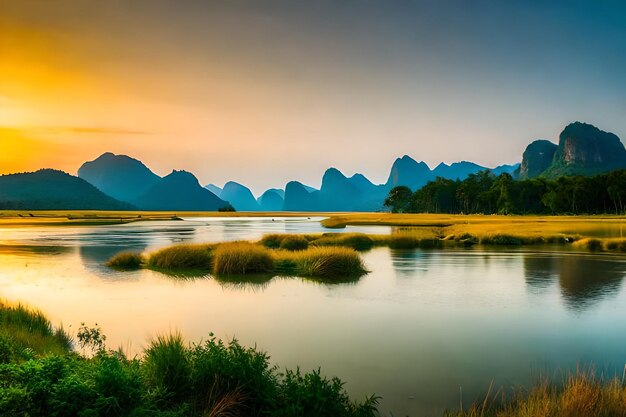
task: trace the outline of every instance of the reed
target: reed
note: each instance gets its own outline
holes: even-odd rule
[[[213,273],[218,275],[221,274],[229,275],[238,274],[242,275],[253,273],[267,273],[272,271],[274,260],[272,251],[260,245],[247,242],[230,242],[228,243],[223,243],[217,246],[214,252]]]

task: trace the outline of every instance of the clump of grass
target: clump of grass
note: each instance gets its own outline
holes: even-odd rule
[[[605,246],[606,250],[609,251],[622,252],[626,252],[626,239],[610,239],[606,241]]]
[[[269,234],[263,236],[260,242],[264,247],[275,249],[279,248],[283,240],[284,239],[291,235],[285,234]]]
[[[188,356],[187,349],[180,333],[175,333],[165,336],[158,336],[153,340],[145,351],[144,362],[144,373],[148,386],[164,391],[165,396],[170,397],[175,401],[179,401],[183,399],[189,390],[189,380],[192,369]]]
[[[0,300],[0,337],[3,341],[0,348],[1,354],[7,357],[15,356],[26,359],[32,354],[45,354],[50,353],[61,354],[66,353],[71,349],[72,343],[70,336],[61,328],[55,329],[41,311],[28,308],[20,304],[16,305],[11,305]]]
[[[214,259],[213,272],[216,274],[223,274],[227,275],[238,274],[261,273],[271,272],[273,268],[274,259],[270,250],[262,246],[247,242],[230,242],[221,244],[214,250]]]
[[[316,246],[339,246],[352,248],[356,250],[363,251],[371,249],[374,245],[373,239],[368,235],[361,233],[326,233],[319,238],[312,241],[312,244]]]
[[[573,247],[580,249],[585,249],[594,252],[603,251],[604,247],[603,243],[600,239],[590,238],[584,238],[577,241],[573,243]]]
[[[424,248],[424,249],[441,247],[443,243],[443,240],[433,237],[429,237],[425,238],[418,234],[407,231],[402,231],[390,234],[386,245],[393,249],[407,249]]]
[[[305,251],[295,252],[280,252],[276,254],[277,269],[293,267],[293,273],[300,276],[327,279],[344,279],[357,278],[367,273],[366,269],[359,254],[354,250],[350,248],[336,247],[312,247]]]
[[[295,251],[306,250],[309,246],[309,242],[304,236],[298,235],[289,235],[284,238],[280,243],[279,247],[286,250]]]
[[[122,252],[115,255],[108,261],[106,265],[111,268],[121,270],[133,270],[140,269],[144,262],[144,258],[141,253],[133,252]]]
[[[185,244],[181,244],[161,249],[153,253],[148,257],[147,262],[148,267],[157,269],[172,270],[210,270],[212,266],[213,254],[213,246],[209,245]]]
[[[543,380],[528,391],[519,391],[508,401],[504,399],[492,399],[488,396],[483,402],[474,404],[466,410],[445,413],[445,417],[564,417],[597,416],[626,417],[626,387],[616,378],[605,380],[596,377],[591,371],[579,371],[578,373],[567,376],[562,383],[553,383]]]

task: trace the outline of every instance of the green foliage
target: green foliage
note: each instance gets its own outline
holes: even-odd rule
[[[77,332],[78,344],[82,350],[89,349],[92,354],[100,353],[104,352],[105,348],[106,335],[102,333],[100,328],[96,322],[96,327],[89,327],[84,324],[86,323],[82,323]]]
[[[226,204],[228,205],[218,208],[218,212],[236,212],[236,209],[230,204]]]
[[[397,186],[390,190],[388,197],[384,201],[384,206],[390,208],[393,213],[399,213],[408,212],[410,207],[411,198],[413,194],[410,188],[405,186]]]
[[[120,270],[133,270],[141,268],[144,261],[143,257],[140,253],[134,252],[122,252],[113,256],[106,264],[108,267]]]
[[[309,241],[301,235],[287,235],[280,243],[280,249],[283,249],[293,251],[306,250],[309,246]]]
[[[589,177],[578,176],[562,177],[552,180],[544,178],[516,181],[508,174],[501,174],[498,178],[488,171],[471,174],[463,181],[456,181],[440,178],[430,182],[414,193],[398,192],[397,187],[390,192],[388,199],[393,212],[428,213],[441,213],[524,214],[579,214],[626,213],[626,170],[619,170],[605,174]]]
[[[379,398],[373,396],[366,399],[363,404],[352,403],[343,388],[343,382],[337,378],[328,379],[322,376],[319,369],[309,373],[302,374],[299,368],[294,371],[286,371],[280,389],[280,395],[282,407],[275,415],[282,417],[300,417],[304,416],[317,417],[370,416],[376,414],[376,406]]]
[[[0,301],[0,344],[4,347],[0,347],[1,355],[8,356],[11,350],[11,355],[26,359],[34,355],[53,353],[61,354],[69,351],[71,347],[71,338],[61,329],[54,329],[49,321],[40,311],[31,309],[21,305],[10,305]]]
[[[180,333],[166,336],[159,336],[152,341],[145,353],[143,371],[146,383],[148,387],[155,390],[160,393],[160,399],[165,404],[172,405],[178,403],[187,397],[190,386],[189,381],[192,367],[188,355],[187,349]]]

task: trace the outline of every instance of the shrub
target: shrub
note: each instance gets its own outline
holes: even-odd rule
[[[184,244],[161,249],[149,256],[147,265],[152,268],[172,270],[210,270],[212,263],[212,246],[208,245],[202,245]]]
[[[122,270],[132,270],[139,269],[144,261],[143,257],[140,253],[134,252],[122,252],[115,255],[108,261],[106,265],[111,268]]]
[[[245,415],[249,416],[264,415],[275,406],[277,380],[274,368],[269,365],[269,356],[265,353],[254,348],[242,347],[235,338],[227,344],[211,335],[210,339],[203,344],[195,346],[190,352],[193,368],[191,375],[191,383],[194,402],[194,409],[204,411],[220,407],[235,415]]]
[[[293,251],[305,250],[309,247],[309,243],[307,239],[302,236],[296,235],[287,236],[283,239],[280,244],[280,248],[283,249]]]
[[[272,253],[268,249],[261,246],[246,242],[231,242],[221,244],[215,249],[214,256],[214,263],[213,272],[216,274],[224,274],[228,275],[233,274],[262,273],[270,272],[273,268],[273,258]]]
[[[12,359],[14,355],[14,349],[12,340],[6,335],[0,333],[0,364],[5,364],[9,363]]]
[[[351,402],[343,387],[343,382],[337,378],[328,379],[322,376],[319,369],[309,373],[302,374],[299,368],[294,371],[287,370],[280,386],[280,402],[281,408],[276,414],[283,417],[315,416],[320,417],[369,416],[377,414],[376,409],[378,402],[378,397],[369,397],[362,405]]]
[[[167,403],[179,402],[189,395],[189,391],[190,387],[189,382],[191,371],[191,366],[187,350],[181,335],[178,333],[167,336],[159,336],[151,342],[148,348],[145,352],[143,367],[145,380],[149,387],[162,391],[162,400]]]

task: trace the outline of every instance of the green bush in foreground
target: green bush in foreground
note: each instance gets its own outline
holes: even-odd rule
[[[13,358],[8,362],[0,364],[0,417],[18,416],[41,417],[45,416],[180,417],[230,416],[235,417],[285,417],[308,416],[366,417],[375,416],[377,399],[373,397],[366,399],[364,403],[354,403],[348,397],[340,380],[323,378],[318,371],[303,374],[299,371],[281,374],[271,365],[267,354],[254,348],[244,347],[235,340],[226,343],[211,336],[209,340],[197,345],[187,345],[179,334],[156,337],[139,358],[128,359],[121,353],[101,350],[93,358],[86,358],[70,352],[60,355],[40,356],[26,360]]]

